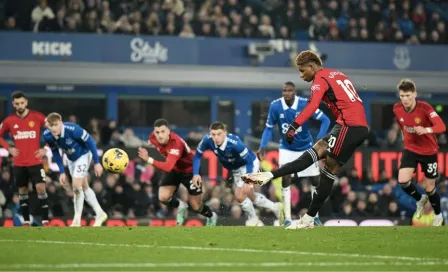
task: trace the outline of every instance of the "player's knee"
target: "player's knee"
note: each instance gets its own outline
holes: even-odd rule
[[[425,179],[424,182],[424,188],[426,192],[432,192],[435,188],[435,179]]]
[[[77,186],[75,187],[74,185],[73,189],[73,193],[78,196],[79,195],[82,193],[83,193],[82,187],[81,186]]]
[[[316,151],[318,154],[319,159],[325,158],[326,154],[327,156],[328,143],[322,139],[318,141],[313,147]]]
[[[400,171],[398,177],[398,183],[401,184],[405,184],[409,182],[412,178],[412,173],[408,173],[404,171]]]
[[[290,175],[286,175],[288,176],[283,176],[282,179],[282,187],[285,188],[291,185],[292,181],[292,179]]]
[[[312,176],[311,178],[311,182],[312,186],[317,187],[319,186],[320,176],[321,175],[316,175],[318,176]]]
[[[40,184],[36,184],[36,190],[38,194],[42,195],[46,194],[46,189],[45,185],[47,184],[44,183],[38,183]]]
[[[248,196],[241,191],[240,193],[240,191],[236,191],[235,194],[235,199],[236,199],[238,203],[242,203],[247,197]]]
[[[20,194],[28,194],[28,187],[24,186],[22,186],[18,188],[19,195]]]
[[[167,202],[168,204],[171,200],[172,199],[172,195],[164,194],[159,194],[159,196],[158,197],[160,202],[166,205]]]
[[[333,174],[338,174],[339,171],[341,166],[336,160],[328,156],[327,155],[325,166],[325,168],[331,172]]]

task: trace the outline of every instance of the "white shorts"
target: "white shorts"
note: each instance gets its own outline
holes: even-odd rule
[[[279,149],[279,166],[283,166],[283,165],[292,161],[293,161],[301,156],[305,151],[292,151],[284,149]],[[309,177],[316,176],[320,175],[320,170],[318,164],[318,162],[316,162],[303,171],[297,173],[298,177]]]
[[[237,187],[243,187],[244,183],[244,182],[241,178],[242,175],[247,174],[246,166],[242,166],[241,168],[231,171],[233,172],[234,182]],[[260,164],[259,160],[257,159],[255,159],[252,173],[256,173],[259,172]],[[253,185],[250,186],[253,187]]]
[[[92,156],[91,152],[89,152],[83,155],[75,161],[68,160],[68,167],[72,178],[84,178],[88,176],[88,174],[92,158]]]

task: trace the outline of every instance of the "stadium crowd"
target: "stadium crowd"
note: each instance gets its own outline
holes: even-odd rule
[[[355,171],[349,169],[340,175],[335,185],[331,196],[320,212],[320,216],[341,218],[360,217],[412,217],[415,207],[415,202],[401,190],[395,178],[388,179],[386,172],[382,173],[378,182],[373,181],[371,171],[367,168],[362,179],[358,179]],[[157,197],[158,185],[162,173],[137,157],[131,159],[128,169],[122,174],[106,174],[97,179],[92,173],[90,177],[90,184],[96,194],[101,205],[111,218],[119,219],[124,218],[149,217],[162,218],[172,217],[176,211],[167,209],[166,205],[161,205]],[[120,130],[116,121],[108,121],[103,123],[93,118],[89,123],[87,129],[96,140],[99,147],[105,148],[112,147],[134,148],[146,144],[145,140],[140,139],[134,135],[132,129]],[[237,219],[245,218],[243,212],[234,197],[231,190],[223,180],[208,180],[204,176],[204,199],[220,216]],[[64,188],[58,182],[58,173],[52,171],[48,158],[44,157],[44,166],[47,176],[46,180],[50,209],[50,217],[67,217],[73,215],[73,192],[70,187]],[[19,201],[12,175],[12,161],[11,157],[2,159],[0,178],[0,218],[11,218],[19,212]],[[306,179],[295,179],[291,194],[291,199],[293,215],[297,217],[305,212],[311,200],[310,182]],[[280,191],[281,183],[273,181],[271,185],[259,189],[273,201],[278,201],[281,195]],[[438,189],[442,198],[442,203],[448,203],[448,183],[441,176],[438,181]],[[189,133],[186,140],[191,147],[195,148],[201,138],[201,134]],[[37,207],[37,196],[30,183],[30,194],[31,207]],[[188,193],[182,186],[178,194],[183,200],[187,200]],[[85,217],[94,217],[93,210],[85,209]],[[263,210],[258,210],[261,216],[269,216],[270,212]],[[76,115],[68,116],[68,121],[77,122]],[[443,209],[448,213],[448,209],[442,204]]]
[[[289,39],[293,38],[331,41],[392,42],[414,44],[448,44],[446,25],[448,16],[448,4],[443,1],[413,0],[377,0],[373,1],[361,0],[332,0],[328,1],[316,0],[279,1],[271,0],[106,0],[47,0],[27,1],[5,0],[0,6],[0,19],[4,22],[2,30],[19,30],[39,32],[47,31],[54,32],[109,33],[137,35],[141,34],[178,36],[188,38],[201,36],[264,38]]]

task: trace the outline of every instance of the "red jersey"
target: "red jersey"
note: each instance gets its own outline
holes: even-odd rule
[[[14,113],[6,118],[1,125],[0,130],[0,145],[6,149],[11,148],[2,137],[6,133],[10,132],[14,142],[15,146],[19,153],[19,155],[13,158],[14,166],[30,166],[42,164],[42,160],[36,157],[34,153],[40,149],[40,141],[41,129],[45,124],[45,117],[42,113],[30,110],[26,116],[22,118]]]
[[[416,106],[411,112],[407,112],[401,102],[396,103],[394,106],[393,111],[398,123],[400,126],[403,133],[404,141],[404,148],[412,152],[422,155],[433,155],[438,153],[439,147],[435,133],[445,133],[446,127],[443,121],[430,105],[428,103],[421,101],[416,101]],[[415,126],[421,126],[425,128],[432,128],[433,132],[419,136],[415,132]]]
[[[353,85],[346,75],[337,70],[323,68],[316,73],[311,88],[311,96],[305,109],[296,117],[294,122],[301,126],[309,119],[318,108],[321,101],[323,101],[329,107],[336,118],[337,123],[343,126],[368,126],[363,103],[356,91]]]
[[[166,162],[158,161],[154,160],[153,165],[161,170],[165,172],[169,172],[173,171],[185,173],[193,173],[193,154],[190,148],[187,144],[181,137],[174,133],[170,131],[169,140],[166,145],[162,145],[156,141],[153,131],[150,135],[149,140],[166,159]]]

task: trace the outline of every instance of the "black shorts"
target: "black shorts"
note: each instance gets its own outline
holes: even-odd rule
[[[367,138],[370,130],[366,127],[360,126],[342,126],[338,124],[333,127],[333,128],[327,135],[323,137],[323,140],[327,142],[328,146],[329,156],[336,160],[339,164],[343,165],[351,158],[357,147],[361,145]]]
[[[28,187],[28,185],[30,181],[34,184],[43,183],[45,183],[45,176],[46,178],[45,172],[42,165],[34,165],[32,166],[14,166],[13,171],[16,184],[17,187]]]
[[[165,173],[161,181],[160,186],[174,186],[177,188],[182,184],[186,187],[190,195],[194,195],[193,196],[202,194],[202,184],[199,184],[199,188],[193,185],[192,179],[194,174],[190,173],[183,173],[174,171],[169,173]]]
[[[421,155],[410,151],[405,149],[402,153],[401,161],[400,165],[400,169],[405,168],[414,168],[416,172],[418,164],[420,164],[424,173],[426,178],[430,179],[434,179],[438,177],[438,158],[437,154],[431,155]]]

